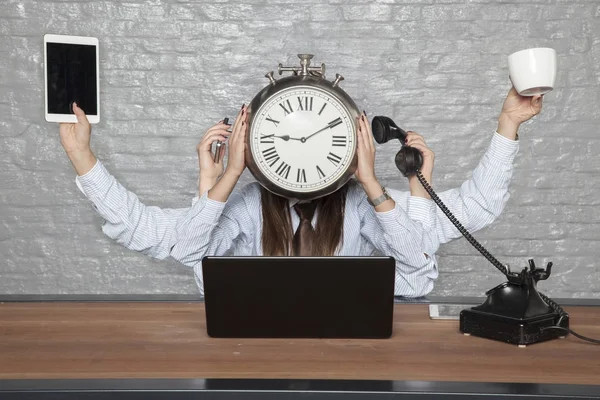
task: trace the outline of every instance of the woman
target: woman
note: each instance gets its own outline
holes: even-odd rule
[[[316,201],[315,215],[301,222],[295,200],[277,197],[253,182],[234,194],[233,189],[245,167],[244,153],[247,118],[245,107],[241,109],[229,134],[227,125],[220,123],[208,129],[198,147],[200,169],[199,196],[188,209],[164,209],[146,206],[117,182],[94,156],[89,146],[90,127],[82,110],[74,106],[78,124],[60,124],[61,141],[78,174],[77,184],[105,220],[103,231],[122,245],[160,259],[170,256],[184,264],[193,267],[199,290],[203,292],[201,268],[202,258],[207,255],[288,255],[299,254],[357,256],[370,255],[377,251],[396,258],[396,296],[422,296],[430,292],[438,273],[434,255],[439,245],[461,235],[430,199],[416,178],[409,179],[410,193],[388,190],[391,198],[374,207],[368,202],[384,194],[374,172],[375,151],[369,122],[363,114],[358,120],[358,166],[355,183],[350,183],[334,193]],[[517,132],[519,125],[541,111],[541,97],[521,97],[512,88],[504,103],[491,144],[470,179],[457,188],[440,193],[440,197],[468,230],[473,232],[489,224],[499,215],[508,199],[508,186],[512,173],[512,162],[518,149]],[[420,150],[424,155],[423,174],[430,183],[435,154],[428,149],[420,135],[410,132],[406,143]],[[316,244],[302,250],[294,236],[301,224],[315,226]],[[215,140],[228,141],[228,164],[225,170],[222,161],[214,164],[210,148]]]

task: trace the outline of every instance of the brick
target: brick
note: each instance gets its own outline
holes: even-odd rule
[[[0,251],[4,260],[0,267],[2,293],[197,293],[190,270],[172,261],[154,261],[115,244],[101,234],[101,220],[74,185],[74,172],[60,144],[57,126],[43,121],[42,37],[46,33],[88,35],[100,38],[102,122],[93,127],[92,149],[116,177],[148,204],[169,207],[186,207],[195,193],[198,173],[195,146],[207,128],[224,116],[234,117],[241,104],[250,100],[268,81],[262,76],[280,63],[298,65],[297,52],[314,52],[316,63],[326,63],[328,80],[338,71],[347,79],[340,84],[369,115],[390,115],[402,126],[421,133],[436,155],[434,185],[438,192],[456,187],[468,178],[487,147],[509,84],[506,57],[512,52],[531,46],[552,46],[560,55],[556,89],[545,96],[543,113],[520,128],[521,150],[517,156],[509,203],[498,221],[475,235],[501,260],[519,270],[532,255],[539,264],[553,260],[558,277],[542,283],[545,292],[566,297],[598,297],[600,272],[597,266],[598,198],[596,183],[600,169],[598,126],[600,43],[596,38],[599,7],[594,0],[510,0],[499,2],[488,0],[327,0],[250,2],[182,0],[168,2],[139,0],[83,2],[18,0],[0,2]],[[463,239],[442,246],[437,254],[441,273],[433,295],[480,295],[504,278]],[[409,186],[393,164],[398,145],[377,145],[376,167],[381,183],[406,190]],[[237,187],[254,180],[247,170]]]
[[[391,18],[391,7],[387,5],[378,5],[351,5],[344,8],[343,11],[344,19],[351,21],[389,21]]]
[[[330,4],[319,4],[310,7],[310,11],[311,21],[340,21],[343,17],[342,8],[336,5]]]

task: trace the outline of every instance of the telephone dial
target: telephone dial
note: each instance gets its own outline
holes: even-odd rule
[[[553,263],[549,262],[545,269],[536,267],[533,259],[529,259],[529,267],[519,272],[513,272],[494,257],[469,233],[443,203],[420,172],[424,160],[420,151],[405,144],[407,133],[390,118],[385,116],[375,116],[372,121],[372,130],[375,141],[381,145],[393,139],[398,139],[402,145],[395,157],[395,164],[404,176],[416,176],[432,199],[464,237],[491,263],[507,277],[507,281],[486,292],[487,300],[481,305],[462,310],[460,314],[460,331],[467,335],[472,335],[501,341],[521,346],[563,337],[570,333],[581,339],[600,344],[599,340],[591,339],[578,334],[569,329],[569,315],[556,302],[537,290],[537,281],[549,279]]]

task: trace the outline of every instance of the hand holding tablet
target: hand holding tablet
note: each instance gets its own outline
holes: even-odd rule
[[[77,103],[86,115],[90,124],[98,123],[100,118],[99,95],[99,60],[98,39],[93,37],[72,36],[45,34],[44,39],[44,65],[45,87],[45,119],[49,122],[74,123],[78,120],[73,111],[73,103]]]

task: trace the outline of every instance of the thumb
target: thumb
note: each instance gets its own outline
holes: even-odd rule
[[[84,124],[85,125],[89,124],[89,123],[85,114],[83,110],[77,106],[77,105],[74,101],[73,106],[73,110],[77,118],[78,123]]]
[[[220,152],[219,157],[219,165],[223,165],[224,161],[225,151],[226,153],[226,147],[227,147],[225,143],[223,143],[218,150]]]

